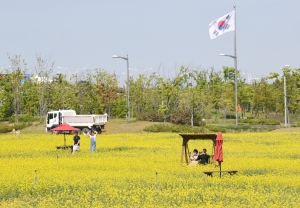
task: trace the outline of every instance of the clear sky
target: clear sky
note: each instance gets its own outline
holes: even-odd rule
[[[160,67],[160,74],[171,78],[179,69],[181,65],[199,69],[207,69],[213,66],[216,71],[220,71],[223,65],[233,67],[234,63],[232,58],[219,56],[220,52],[233,55],[233,44],[234,32],[229,32],[213,40],[210,39],[208,31],[210,22],[232,11],[235,3],[237,7],[236,18],[238,69],[245,73],[258,74],[257,78],[267,76],[271,72],[280,72],[280,68],[287,64],[294,68],[300,68],[299,41],[300,0],[234,0],[165,0],[161,1],[155,0],[150,1],[142,0],[117,0],[113,1],[95,0],[82,1],[73,0],[0,0],[0,23],[1,27],[0,40],[0,67],[5,67],[10,64],[6,54],[15,55],[21,55],[21,58],[26,60],[30,73],[36,64],[36,53],[45,58],[51,56],[56,65],[54,71],[64,72],[57,67],[71,67],[71,73],[75,73],[75,67],[80,68],[86,67],[90,69],[100,68],[120,76],[120,80],[124,79],[122,73],[126,71],[126,61],[122,59],[113,59],[111,55],[129,56],[129,67],[133,69],[151,69],[158,72]]]

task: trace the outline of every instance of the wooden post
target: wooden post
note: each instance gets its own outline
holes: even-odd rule
[[[185,156],[185,162],[187,165],[188,161],[188,155],[187,150],[188,146],[187,148],[188,139],[183,139],[182,146],[181,161],[181,166],[183,163],[183,159]]]

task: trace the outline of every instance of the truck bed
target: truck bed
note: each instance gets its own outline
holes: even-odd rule
[[[95,124],[102,125],[106,124],[107,120],[107,116],[106,114],[104,115],[83,115],[67,116],[63,116],[63,122],[67,123],[72,126],[84,126],[84,125],[88,126],[92,126]]]

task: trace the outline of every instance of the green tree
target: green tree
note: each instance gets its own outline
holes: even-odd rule
[[[26,64],[25,60],[21,61],[20,56],[10,57],[8,54],[8,57],[11,63],[10,66],[10,70],[7,70],[8,77],[7,88],[7,97],[8,99],[12,97],[13,103],[12,102],[13,109],[15,116],[15,122],[18,123],[18,119],[19,111],[21,107],[21,101],[22,95],[25,89],[23,85],[22,86],[22,81],[25,77],[26,71],[27,71]]]
[[[111,74],[108,73],[102,69],[98,70],[96,68],[96,73],[95,77],[96,81],[95,87],[102,105],[103,106],[102,111],[102,112],[106,112],[109,116],[112,116],[112,108],[123,95],[121,92],[120,87],[119,89],[117,78],[115,73]]]
[[[50,81],[50,76],[53,72],[54,62],[50,63],[50,59],[44,59],[40,56],[36,54],[37,64],[35,68],[36,77],[34,80],[36,88],[36,93],[38,101],[38,107],[39,111],[40,121],[41,123],[43,120],[43,115],[46,113],[47,109],[47,103],[49,94],[51,79]]]

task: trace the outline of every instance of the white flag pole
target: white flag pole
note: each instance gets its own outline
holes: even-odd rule
[[[233,5],[235,13],[234,18],[235,29],[234,32],[234,60],[235,76],[235,85],[236,107],[235,105],[236,109],[236,126],[238,126],[238,97],[237,80],[237,61],[236,44],[236,5]]]

